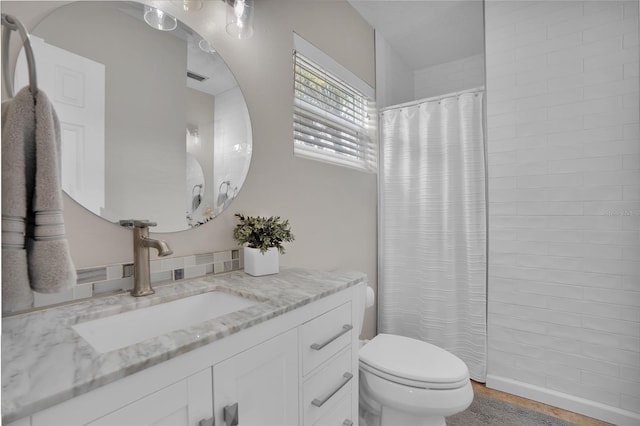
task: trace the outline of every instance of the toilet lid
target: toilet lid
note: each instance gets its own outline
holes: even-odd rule
[[[359,353],[360,362],[381,372],[402,379],[425,383],[444,384],[456,383],[468,381],[469,375],[467,366],[460,358],[445,350],[429,343],[401,336],[385,334],[379,334],[363,347]]]

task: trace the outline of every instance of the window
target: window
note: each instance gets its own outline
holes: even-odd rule
[[[377,168],[377,152],[375,140],[375,107],[372,97],[373,90],[367,85],[323,53],[296,35],[294,35],[294,100],[293,126],[294,154],[301,157],[309,158],[370,172],[375,172]],[[330,72],[327,68],[332,68],[338,72]],[[347,78],[341,78],[339,74],[346,75]],[[364,89],[359,91],[358,85]]]

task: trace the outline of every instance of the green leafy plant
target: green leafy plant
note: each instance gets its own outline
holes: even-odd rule
[[[233,232],[233,238],[241,245],[247,244],[249,247],[259,249],[262,254],[272,247],[276,247],[282,255],[286,252],[281,243],[293,241],[295,238],[291,231],[289,221],[283,219],[278,216],[273,216],[268,218],[264,217],[245,216],[241,214],[234,214],[240,220]]]

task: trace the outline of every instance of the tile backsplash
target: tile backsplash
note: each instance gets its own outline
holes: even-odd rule
[[[77,282],[73,288],[63,292],[50,294],[34,293],[34,308],[42,307],[106,294],[131,289],[133,285],[134,268],[132,263],[125,263],[81,269],[77,270]],[[205,253],[165,259],[158,259],[150,261],[151,283],[155,284],[178,280],[198,277],[213,273],[217,274],[242,269],[243,261],[241,256],[242,250],[233,249],[224,251]]]

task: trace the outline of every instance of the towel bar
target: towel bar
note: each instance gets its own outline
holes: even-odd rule
[[[2,38],[2,68],[3,80],[8,97],[14,97],[13,84],[13,80],[9,70],[9,42],[12,31],[18,31],[22,39],[25,50],[28,67],[30,87],[31,93],[35,96],[38,90],[37,86],[36,69],[35,60],[30,40],[29,34],[22,23],[18,19],[11,15],[3,13],[1,15],[1,23],[3,27]]]

